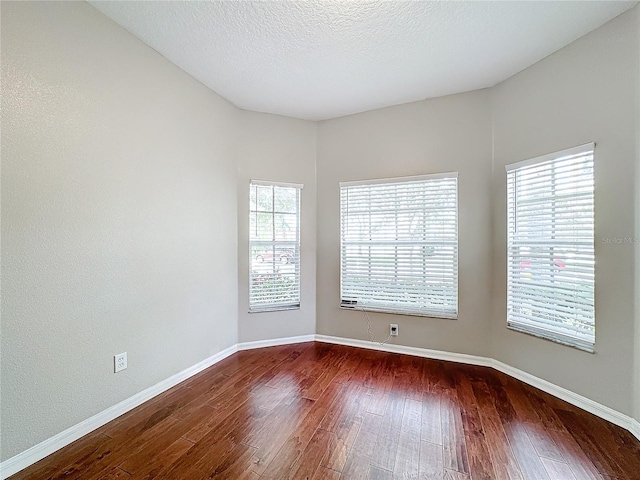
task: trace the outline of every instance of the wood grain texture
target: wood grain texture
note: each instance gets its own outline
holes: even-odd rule
[[[640,442],[624,430],[545,393],[491,369],[335,345],[311,342],[242,352],[233,355],[19,473],[10,479],[149,480],[231,479],[236,480],[327,480],[424,479],[480,480],[638,480],[640,476]]]

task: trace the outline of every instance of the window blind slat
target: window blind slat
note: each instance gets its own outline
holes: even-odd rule
[[[341,296],[343,306],[358,306],[366,309],[449,318],[457,318],[457,173],[440,176],[402,179],[386,179],[377,184],[373,181],[341,183]]]
[[[571,149],[570,156],[559,152],[557,158],[547,155],[542,162],[527,161],[507,169],[507,256],[507,323],[512,328],[580,348],[592,350],[595,340],[594,279],[594,168],[593,143],[581,149]]]

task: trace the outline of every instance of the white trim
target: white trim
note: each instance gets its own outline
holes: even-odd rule
[[[348,311],[362,311],[371,312],[386,313],[398,315],[402,315],[422,317],[451,320],[457,320],[459,315],[448,315],[444,313],[434,312],[424,313],[417,311],[408,311],[400,309],[377,307],[368,305],[364,306],[354,305],[356,306],[350,306],[347,304],[340,304],[337,308]]]
[[[446,172],[448,173],[429,174],[401,177],[390,178],[374,179],[351,181],[339,182],[339,186],[343,187],[376,184],[397,183],[413,182],[443,178],[458,178],[458,172]]]
[[[292,188],[296,188],[302,190],[305,186],[302,184],[284,182],[268,181],[252,179],[250,181],[250,185],[270,186],[281,187]]]
[[[272,306],[267,308],[257,309],[251,310],[250,308],[247,313],[252,314],[266,313],[283,311],[292,310],[300,310],[301,308],[300,303],[295,305],[290,305]]]
[[[315,337],[313,334],[300,336],[290,337],[273,339],[238,343],[237,346],[237,350],[240,351],[261,348],[282,345],[292,344],[299,343],[310,342],[314,341]]]
[[[0,479],[5,479],[31,465],[127,412],[207,368],[217,363],[236,352],[238,349],[236,344],[172,376],[122,401],[30,448],[0,463]]]
[[[487,366],[497,370],[545,392],[623,428],[627,430],[640,440],[640,422],[611,408],[533,375],[488,357],[477,356],[390,344],[381,345],[373,342],[348,338],[316,335],[316,340],[322,342],[411,355],[474,365]]]
[[[640,422],[615,410],[528,373],[487,357],[420,348],[386,343],[382,345],[364,340],[315,334],[239,343],[222,351],[111,407],[24,451],[0,464],[0,480],[4,480],[114,419],[238,351],[314,341],[409,355],[473,365],[490,367],[530,385],[628,430],[640,441]]]
[[[508,172],[520,168],[570,156],[587,152],[588,151],[594,151],[596,144],[592,142],[555,152],[549,153],[541,156],[506,165],[504,169]]]
[[[639,421],[635,419],[631,419],[631,422],[629,430],[639,441],[640,439],[640,421]]]
[[[386,343],[383,346],[376,342],[341,337],[337,337],[315,334],[315,340],[320,342],[336,344],[376,350],[422,357],[480,366],[491,366],[491,361],[489,358],[466,354],[448,352]]]

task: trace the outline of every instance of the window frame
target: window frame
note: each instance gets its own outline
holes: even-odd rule
[[[372,311],[385,313],[424,317],[450,319],[457,319],[459,314],[459,285],[458,266],[459,244],[459,199],[458,172],[443,173],[391,178],[376,179],[345,182],[340,182],[340,308]],[[455,239],[453,243],[441,242],[438,246],[449,246],[453,249],[451,274],[453,278],[452,285],[454,301],[438,309],[432,303],[428,307],[418,308],[407,302],[404,307],[394,304],[382,305],[383,300],[360,299],[354,299],[345,292],[345,226],[346,220],[343,216],[345,207],[344,202],[345,190],[351,187],[369,186],[376,187],[414,183],[427,184],[441,180],[453,180],[453,193],[455,197],[455,206],[446,210],[453,213],[453,233]],[[427,215],[428,205],[424,204],[422,216]],[[420,258],[424,264],[429,255],[422,254]],[[396,253],[395,266],[397,271],[399,254]],[[372,255],[369,251],[368,265],[371,265]],[[442,299],[447,300],[447,295],[442,294]],[[398,229],[398,220],[396,219],[395,228]],[[397,208],[396,213],[402,210]],[[389,245],[394,243],[390,240]],[[424,235],[428,235],[425,230]]]
[[[507,273],[506,290],[506,321],[508,329],[527,334],[592,353],[595,349],[596,334],[595,324],[595,142],[574,147],[505,166],[507,175],[506,202],[506,248]],[[548,187],[552,193],[543,197],[552,207],[538,207],[537,215],[552,215],[551,219],[539,224],[538,231],[543,231],[546,226],[554,233],[548,239],[533,239],[527,244],[519,233],[533,226],[518,222],[520,209],[528,200],[518,196],[518,187],[528,186],[531,191],[541,192],[546,184],[538,180],[528,180],[524,183],[516,184],[518,175],[532,175],[536,174],[549,176],[551,180]],[[562,306],[563,299],[557,295],[542,295],[542,286],[529,286],[529,292],[523,281],[522,266],[527,257],[519,252],[526,247],[530,253],[536,247],[549,250],[547,264],[542,266],[529,263],[529,277],[541,283],[557,283],[554,289],[562,288],[564,292],[579,292],[581,301]],[[560,168],[581,168],[592,175],[585,180],[587,186],[579,185],[575,180],[572,194],[558,194],[557,190],[564,187],[558,178]],[[563,202],[569,202],[564,205],[565,210],[571,202],[582,202],[570,221],[558,221],[559,211]],[[573,257],[576,265],[579,258],[582,263],[574,268],[574,276],[569,280],[561,280],[569,277],[567,273],[555,274],[554,270],[568,268],[566,260]],[[567,316],[570,309],[574,312],[574,325],[562,327],[558,316]],[[544,311],[538,320],[526,319],[521,307],[529,301],[530,317],[539,312]],[[592,335],[579,326],[590,316]],[[555,259],[555,249],[564,250],[565,259]],[[567,235],[573,225],[573,240],[556,238]],[[578,289],[583,286],[589,289],[586,301],[582,301],[585,292]],[[544,320],[544,314],[557,317]],[[570,163],[573,159],[579,160],[574,167]],[[579,213],[592,215],[588,217],[578,217]],[[532,222],[535,214],[530,214],[528,221]],[[578,224],[577,219],[588,221]],[[565,182],[565,190],[569,183]]]
[[[301,215],[302,192],[304,185],[300,184],[283,182],[267,181],[252,179],[249,184],[249,274],[248,296],[249,303],[248,314],[295,310],[301,308]],[[295,301],[289,302],[276,302],[272,303],[252,301],[256,280],[260,275],[264,276],[266,274],[256,274],[254,267],[255,256],[253,251],[257,247],[269,247],[273,249],[273,255],[271,260],[272,268],[274,272],[276,263],[280,264],[283,262],[276,262],[276,250],[293,249],[296,261],[293,265],[294,269],[293,273],[296,291]],[[276,231],[275,226],[275,216],[291,214],[294,212],[277,212],[275,203],[276,188],[287,188],[296,189],[296,203],[295,240],[275,240]],[[273,218],[272,223],[271,240],[255,240],[251,225],[251,221],[253,213],[263,213],[271,214]],[[256,204],[256,210],[252,210],[251,199],[253,187],[270,187],[272,191],[271,211],[265,211],[259,210]]]

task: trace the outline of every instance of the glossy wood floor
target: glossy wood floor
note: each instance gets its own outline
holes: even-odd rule
[[[628,432],[491,369],[320,343],[306,343],[237,353],[12,477],[16,479],[247,479],[433,479],[480,480],[487,479],[640,480],[640,443]]]

